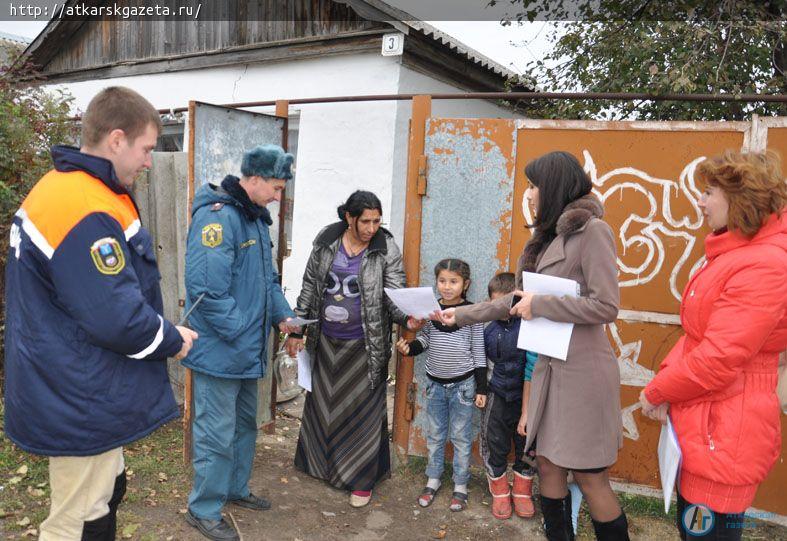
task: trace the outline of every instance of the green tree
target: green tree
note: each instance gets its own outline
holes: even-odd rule
[[[592,2],[565,0],[546,2],[535,0],[513,0],[519,12],[517,20],[567,20],[550,37],[554,49],[544,58],[527,66],[527,73],[543,91],[632,92],[658,94],[676,93],[743,94],[787,94],[787,52],[785,45],[787,26],[783,18],[785,1],[781,0],[764,1],[736,0],[655,2],[646,0],[623,0]],[[684,120],[738,120],[753,115],[786,115],[787,111],[783,103],[656,101],[562,101],[542,102],[536,114],[546,117],[566,118]]]
[[[49,148],[56,144],[73,142],[76,138],[78,124],[70,119],[70,105],[73,98],[60,91],[53,91],[42,88],[32,69],[25,65],[11,67],[0,65],[0,266],[4,271],[9,245],[10,223],[15,212],[36,181],[52,167]],[[2,358],[2,345],[4,322],[3,298],[0,296],[0,358]],[[0,272],[0,292],[4,291],[4,272]]]

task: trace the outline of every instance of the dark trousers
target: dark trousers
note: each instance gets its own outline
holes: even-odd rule
[[[517,426],[520,418],[522,404],[521,400],[515,401],[507,401],[502,397],[491,391],[488,396],[482,420],[481,433],[481,453],[487,474],[495,478],[501,476],[507,471],[508,457],[513,445],[515,454],[513,470],[524,475],[534,475],[534,470],[524,459],[526,438],[517,434]]]
[[[731,514],[719,513],[711,510],[706,506],[696,506],[684,499],[678,491],[677,498],[677,521],[680,537],[682,541],[697,539],[717,541],[739,541],[742,537],[744,518],[739,514]]]

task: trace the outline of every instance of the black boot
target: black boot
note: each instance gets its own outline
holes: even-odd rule
[[[613,520],[608,522],[600,522],[593,519],[592,521],[597,541],[629,541],[627,517],[622,510],[620,516]]]
[[[574,534],[571,516],[571,495],[569,491],[566,497],[559,499],[550,498],[542,495],[540,497],[545,532],[548,541],[574,541]]]
[[[117,516],[118,507],[126,491],[126,474],[125,471],[116,477],[112,496],[108,503],[109,513],[99,518],[84,523],[81,541],[114,541],[116,538]]]

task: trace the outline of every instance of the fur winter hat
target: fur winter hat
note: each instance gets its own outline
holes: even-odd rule
[[[242,159],[241,170],[242,174],[247,177],[257,176],[287,180],[292,179],[291,167],[294,161],[294,157],[291,153],[286,153],[279,145],[267,144],[265,145],[259,145],[245,152]]]

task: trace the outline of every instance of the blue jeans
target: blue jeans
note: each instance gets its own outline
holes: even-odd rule
[[[188,506],[193,515],[201,519],[220,520],[222,509],[226,501],[244,498],[249,495],[248,481],[251,474],[257,434],[256,416],[258,379],[233,379],[214,377],[193,370],[194,419],[193,424],[193,457],[194,479]]]
[[[446,441],[450,438],[454,448],[453,463],[453,479],[455,484],[467,484],[470,478],[469,465],[471,456],[473,436],[472,421],[474,412],[475,380],[472,376],[458,383],[442,384],[429,379],[426,390],[427,403],[428,431],[427,437],[428,461],[426,472],[427,478],[440,478],[444,469]]]

